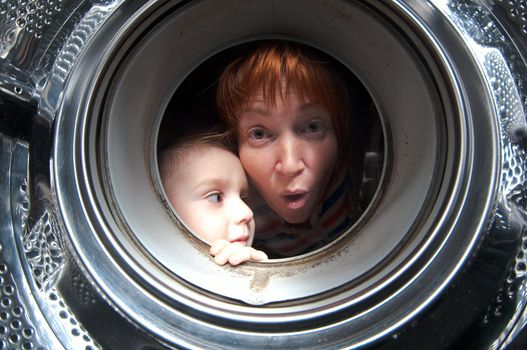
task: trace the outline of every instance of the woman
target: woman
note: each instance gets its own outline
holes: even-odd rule
[[[217,103],[221,116],[230,128],[241,162],[260,198],[250,204],[254,211],[256,223],[256,236],[253,247],[264,251],[272,258],[288,257],[310,252],[336,239],[351,225],[357,213],[356,186],[357,181],[353,176],[349,136],[351,111],[346,86],[325,57],[311,49],[297,44],[280,41],[263,42],[248,54],[238,58],[226,67],[218,82]]]

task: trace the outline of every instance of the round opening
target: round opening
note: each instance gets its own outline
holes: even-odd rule
[[[125,248],[139,242],[137,255],[143,256],[147,267],[155,261],[155,269],[143,267],[144,273],[170,286],[180,279],[200,288],[201,293],[240,300],[252,304],[290,301],[324,294],[344,285],[349,296],[370,293],[404,272],[409,263],[420,257],[435,238],[434,225],[452,190],[450,179],[457,161],[456,152],[460,147],[453,114],[450,87],[445,86],[434,58],[410,45],[408,38],[392,28],[390,23],[376,18],[366,9],[357,6],[350,14],[354,21],[343,22],[351,36],[334,38],[329,31],[312,25],[318,21],[312,18],[287,29],[288,35],[271,33],[244,20],[217,36],[210,37],[209,28],[184,27],[190,24],[180,16],[169,16],[132,44],[122,59],[111,79],[100,124],[93,123],[94,130],[100,130],[101,152],[96,161],[103,172],[103,192],[110,202],[109,210],[117,221],[113,235]],[[158,175],[157,150],[166,141],[169,130],[179,130],[183,133],[194,125],[178,115],[177,108],[186,108],[199,93],[210,94],[218,72],[235,54],[259,40],[285,40],[306,45],[321,51],[345,71],[347,83],[363,93],[359,107],[373,110],[375,122],[382,131],[373,136],[367,127],[361,135],[367,138],[377,136],[384,142],[384,178],[373,210],[367,210],[351,231],[325,247],[298,258],[273,260],[264,264],[247,264],[233,269],[217,267],[210,257],[207,245],[188,232],[168,207]],[[199,114],[198,124],[208,125],[211,120]],[[188,13],[191,18],[204,9],[197,7]],[[243,8],[251,13],[264,4]],[[306,8],[300,13],[309,18],[314,14]],[[201,108],[210,108],[212,103],[199,101]],[[172,113],[176,115],[171,126],[166,126]],[[280,17],[286,19],[290,10],[284,10]],[[367,117],[359,116],[357,126]],[[173,33],[178,33],[178,40],[173,40]],[[174,246],[182,253],[174,254]],[[252,17],[245,12],[243,19]]]
[[[211,238],[237,239],[246,224],[250,223],[244,206],[237,195],[257,197],[258,201],[248,198],[241,198],[252,210],[256,226],[254,230],[254,246],[264,251],[272,258],[286,258],[308,253],[324,247],[344,234],[353,234],[351,228],[371,202],[379,186],[384,165],[384,139],[383,128],[377,108],[365,87],[351,71],[335,59],[307,45],[280,40],[268,41],[253,41],[226,49],[210,57],[191,72],[177,88],[164,113],[160,125],[157,148],[158,152],[158,164],[165,176],[163,201],[171,204],[167,210],[176,214],[175,220],[180,224],[187,218],[196,230],[186,225],[197,237],[209,242]],[[236,166],[222,173],[221,169],[232,164],[232,160],[216,151],[210,151],[220,157],[225,157],[225,163],[217,159],[214,163],[206,161],[207,151],[195,153],[197,146],[204,144],[203,135],[210,141],[212,135],[219,135],[233,154],[239,154],[236,132],[223,139],[225,131],[233,131],[220,116],[216,100],[219,79],[225,68],[233,61],[247,56],[257,48],[275,49],[281,45],[300,47],[315,56],[314,62],[333,73],[344,92],[338,102],[350,109],[350,127],[344,135],[345,141],[339,142],[348,148],[342,169],[346,172],[346,178],[333,176],[319,206],[316,210],[317,216],[295,225],[286,222],[269,208],[254,189],[223,198],[227,185],[234,186],[240,167]],[[300,108],[285,113],[300,115],[292,118],[299,143],[304,141],[304,117],[308,122],[317,123],[319,111],[305,111]],[[288,176],[290,186],[302,187],[307,175],[275,175],[283,177],[265,183],[261,188],[267,188],[272,183],[280,187],[281,192],[286,186],[279,184]],[[206,221],[207,210],[212,216],[223,216],[211,221],[225,229],[223,235]],[[273,141],[276,133],[274,129],[281,124],[271,122],[268,127],[273,128]],[[271,146],[270,150],[283,154],[284,150]],[[167,194],[177,191],[172,202]],[[216,185],[198,186],[198,183],[212,183]],[[264,117],[269,123],[268,112],[264,111]],[[226,217],[223,210],[230,205],[229,210]],[[300,166],[310,167],[305,172],[311,171],[312,164]],[[271,130],[265,130],[271,139]],[[310,136],[318,144],[320,140]],[[235,231],[229,236],[228,229]],[[309,145],[313,141],[302,143]],[[249,186],[254,187],[250,179]]]
[[[249,346],[262,332],[303,344],[320,336],[326,339],[338,339],[345,332],[352,343],[379,336],[407,321],[435,297],[465,260],[484,221],[461,215],[462,208],[470,204],[477,212],[486,213],[494,185],[496,154],[484,146],[495,146],[494,124],[484,119],[472,122],[474,115],[487,116],[485,101],[471,56],[457,46],[457,32],[429,31],[431,23],[409,14],[407,5],[381,2],[325,1],[282,2],[277,0],[243,2],[229,1],[171,2],[140,7],[126,1],[119,10],[127,19],[108,20],[80,58],[70,81],[79,81],[81,85],[69,84],[58,122],[54,149],[58,198],[75,252],[106,297],[128,318],[175,344],[193,345],[226,334],[240,344]],[[158,171],[158,152],[171,142],[172,136],[188,135],[219,120],[213,106],[214,84],[225,63],[258,41],[281,40],[308,46],[327,55],[341,69],[361,117],[355,125],[360,138],[348,137],[362,146],[362,189],[367,192],[364,212],[338,239],[308,253],[261,263],[246,263],[236,267],[216,265],[210,256],[207,244],[190,233],[169,205]],[[452,58],[436,40],[438,33],[446,36],[445,43],[454,47]],[[480,184],[473,172],[476,168],[489,179]],[[366,165],[370,151],[374,160],[371,175]],[[368,178],[374,179],[372,189],[367,189]]]

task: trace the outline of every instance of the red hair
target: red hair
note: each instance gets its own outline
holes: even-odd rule
[[[312,49],[299,44],[281,41],[274,41],[261,43],[247,55],[237,58],[226,67],[219,79],[216,98],[219,113],[234,134],[238,129],[238,122],[243,110],[256,94],[261,93],[270,106],[276,106],[276,100],[277,94],[283,100],[287,93],[293,91],[299,94],[301,98],[320,104],[330,112],[338,144],[340,165],[350,153],[349,137],[351,110],[347,89],[342,79],[337,72],[331,59]]]

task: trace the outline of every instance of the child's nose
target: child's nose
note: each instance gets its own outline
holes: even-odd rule
[[[250,222],[253,218],[253,213],[252,211],[246,203],[241,199],[237,200],[236,205],[234,209],[234,211],[236,214],[236,221],[235,219],[236,224],[244,224]]]

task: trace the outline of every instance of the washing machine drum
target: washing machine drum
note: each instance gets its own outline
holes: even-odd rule
[[[526,204],[527,13],[524,2],[428,1],[327,0],[115,1],[93,2],[49,0],[1,3],[1,145],[0,328],[1,348],[161,349],[166,348],[300,348],[304,349],[369,348],[384,349],[503,348],[518,338],[525,322]],[[352,87],[353,116],[351,140],[357,144],[347,162],[361,165],[363,211],[336,240],[307,254],[235,266],[217,266],[209,255],[207,244],[191,234],[169,203],[160,181],[157,152],[173,136],[184,134],[198,124],[208,126],[217,121],[214,96],[218,74],[235,55],[259,41],[287,41],[321,51],[339,66],[344,81]]]

